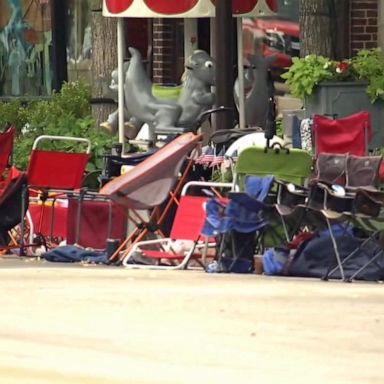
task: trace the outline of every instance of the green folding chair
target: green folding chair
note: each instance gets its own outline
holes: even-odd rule
[[[270,148],[265,148],[257,146],[253,146],[245,149],[239,154],[235,168],[235,179],[240,188],[243,189],[244,181],[245,176],[250,175],[264,176],[269,175],[273,175],[276,179],[280,179],[300,185],[303,185],[310,175],[312,164],[312,158],[310,154],[304,150],[300,149],[289,149],[276,147]]]
[[[284,148],[275,145],[270,148],[265,148],[258,146],[252,146],[245,149],[239,154],[235,167],[235,182],[240,190],[244,190],[244,184],[245,178],[249,175],[254,175],[262,177],[269,175],[273,175],[275,179],[283,181],[283,184],[293,183],[297,185],[304,185],[306,181],[310,176],[312,164],[312,158],[310,154],[304,150],[300,149],[290,149]],[[284,227],[284,223],[277,208],[279,204],[279,197],[280,183],[273,183],[269,195],[265,200],[266,206],[263,212],[271,224],[265,228],[265,232],[262,236],[263,248],[278,245],[287,240],[289,236],[287,228]]]

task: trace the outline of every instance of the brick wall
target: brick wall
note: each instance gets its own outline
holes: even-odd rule
[[[350,39],[351,43],[351,51],[352,55],[359,49],[378,47],[378,2],[382,0],[351,0],[351,19],[350,23],[351,31]]]
[[[174,27],[174,20],[170,19],[162,19],[158,18],[153,20],[153,83],[159,83],[172,82],[173,80],[175,69],[175,59],[174,42],[175,38]]]

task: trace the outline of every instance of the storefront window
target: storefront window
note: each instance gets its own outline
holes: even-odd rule
[[[0,96],[43,96],[52,94],[52,68],[51,51],[52,41],[50,0],[0,0]]]
[[[67,26],[67,52],[68,74],[68,81],[81,80],[88,82],[91,82],[91,64],[92,38],[90,22],[91,18],[89,2],[88,0],[69,0],[68,3]]]

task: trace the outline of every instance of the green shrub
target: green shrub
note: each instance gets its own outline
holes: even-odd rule
[[[4,127],[6,122],[11,122],[15,124],[17,133],[14,145],[13,162],[20,169],[26,169],[28,158],[35,138],[41,135],[75,136],[90,139],[92,146],[90,157],[87,167],[87,172],[102,168],[102,153],[109,151],[113,143],[117,141],[117,137],[107,133],[98,127],[91,115],[90,96],[90,90],[88,85],[78,82],[64,84],[60,92],[55,93],[51,99],[26,102],[24,103],[17,99],[7,102],[0,102],[0,127]],[[76,143],[66,142],[58,144],[48,144],[45,149],[63,149],[71,151],[76,149]]]

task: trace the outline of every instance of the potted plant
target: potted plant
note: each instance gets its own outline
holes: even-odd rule
[[[335,61],[323,56],[309,55],[303,58],[293,58],[293,64],[286,73],[282,75],[294,96],[304,99],[305,114],[308,118],[313,114],[327,114],[342,117],[363,110],[368,110],[371,115],[373,134],[370,146],[372,148],[384,145],[384,100],[384,53],[379,47],[360,51],[354,57],[340,61]]]

